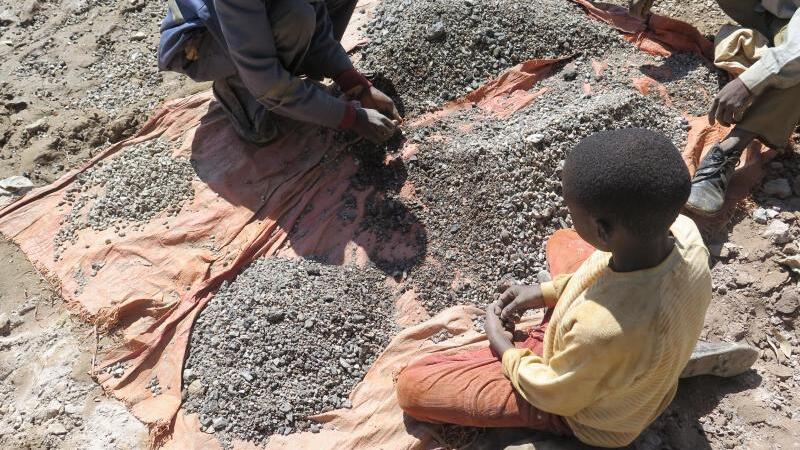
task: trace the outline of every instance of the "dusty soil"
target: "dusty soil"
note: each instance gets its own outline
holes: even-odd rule
[[[130,0],[89,2],[84,0],[29,1],[0,4],[0,158],[0,178],[27,174],[37,185],[46,184],[92,155],[97,148],[130,135],[146,118],[152,107],[168,97],[179,97],[203,87],[181,77],[156,72],[154,57],[158,26],[166,5],[160,1]],[[763,351],[752,371],[734,379],[698,378],[683,381],[677,399],[633,447],[649,449],[797,448],[800,444],[800,400],[796,395],[800,374],[798,367],[797,308],[798,277],[776,262],[797,251],[800,228],[800,161],[795,155],[771,165],[769,179],[786,179],[795,189],[784,198],[757,191],[753,204],[736,216],[726,235],[712,238],[715,299],[708,313],[705,339],[745,340]],[[15,246],[0,241],[0,315],[7,314],[11,333],[0,337],[0,448],[143,448],[147,430],[118,402],[105,398],[88,374],[95,349],[113,343],[113,337],[96,341],[93,330],[69,315],[59,298],[37,274]],[[453,218],[464,217],[461,200],[454,190],[482,180],[457,178],[446,157],[427,168],[423,155],[408,167],[408,177],[442,196],[424,200],[444,212],[430,226],[442,244],[452,244],[454,261],[461,254],[482,255],[488,244],[475,248],[460,236],[472,231]],[[427,285],[431,311],[457,301],[451,287],[476,304],[483,302],[488,291],[477,292],[473,283],[444,269],[411,275],[411,282]],[[710,36],[726,19],[713,2],[664,0],[654,9],[689,21]],[[530,245],[531,259],[512,251],[507,254],[508,267],[486,276],[500,277],[509,272],[519,278],[536,279],[541,269],[541,253]],[[523,228],[510,230],[510,239],[540,242],[545,232],[568,222],[556,198],[547,198],[552,215],[532,239]],[[514,442],[520,435],[473,432],[473,448],[493,448]],[[675,117],[647,118],[640,123],[678,134],[682,131]],[[479,163],[493,154],[480,151],[504,145],[501,140],[477,144],[466,154]],[[762,234],[773,221],[782,221],[789,229],[778,245]],[[521,124],[516,131],[522,141],[548,124]],[[537,449],[578,447],[562,441],[544,440],[534,444]],[[546,159],[547,178],[557,176],[558,152]],[[757,206],[773,210],[766,224],[751,213]],[[500,192],[503,202],[526,204],[536,201]],[[451,260],[444,245],[432,248],[443,261]],[[510,170],[504,180],[512,184],[525,174]],[[459,153],[449,157],[479,168]],[[431,130],[431,134],[415,137],[424,142],[443,130]],[[686,98],[687,105],[695,109],[702,100]],[[699,72],[702,83],[714,81]],[[495,238],[507,239],[498,228]],[[443,180],[457,180],[458,184],[445,184]],[[587,104],[598,105],[601,100],[593,99]]]
[[[2,241],[0,245],[0,256],[3,262],[0,266],[0,329],[7,318],[11,330],[8,336],[0,335],[0,449],[142,449],[149,437],[145,426],[132,416],[123,404],[107,397],[89,375],[95,350],[110,342],[97,342],[93,329],[68,313],[57,294],[34,271],[24,256],[15,245]]]
[[[26,174],[38,185],[48,183],[93,154],[97,148],[131,135],[146,118],[153,107],[168,97],[180,97],[204,87],[175,74],[159,73],[155,61],[159,24],[166,10],[166,3],[143,0],[99,0],[29,0],[0,3],[0,106],[0,177]]]
[[[16,175],[28,176],[36,185],[44,185],[91,157],[101,147],[131,135],[155,106],[168,97],[179,97],[203,88],[180,77],[158,73],[154,57],[160,20],[166,8],[165,2],[88,0],[0,2],[0,115],[0,178]],[[94,351],[112,343],[112,338],[96,343],[93,329],[68,313],[56,292],[51,291],[16,247],[3,240],[0,244],[0,317],[7,316],[12,328],[8,336],[0,336],[0,447],[10,449],[33,448],[120,448],[144,448],[148,431],[121,403],[107,398],[89,376]]]

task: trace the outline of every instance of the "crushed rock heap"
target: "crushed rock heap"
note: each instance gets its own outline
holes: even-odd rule
[[[487,2],[418,0],[414,1],[382,2],[367,30],[371,43],[364,49],[362,67],[392,81],[408,117],[413,117],[456,96],[461,96],[514,64],[533,58],[570,57],[554,66],[552,75],[532,87],[545,93],[505,120],[479,108],[466,109],[422,127],[406,130],[406,137],[420,149],[405,168],[422,205],[411,205],[408,199],[393,198],[415,210],[428,233],[428,252],[438,264],[424,264],[410,271],[408,284],[432,314],[452,305],[467,303],[484,305],[492,300],[498,280],[509,277],[525,283],[547,280],[544,244],[553,231],[572,225],[561,195],[560,170],[568,151],[590,133],[614,128],[641,127],[657,130],[667,135],[680,150],[685,146],[689,123],[685,115],[704,115],[724,76],[698,55],[678,52],[668,57],[651,56],[637,49],[606,24],[590,19],[579,6],[564,0],[529,2],[502,0]],[[637,83],[650,83],[647,95],[637,90]]]
[[[147,223],[160,214],[176,215],[185,204],[194,198],[193,180],[197,178],[189,160],[183,157],[173,157],[172,152],[172,143],[159,139],[142,142],[125,148],[118,154],[108,159],[99,161],[92,167],[80,174],[67,191],[60,207],[70,208],[69,213],[61,220],[61,227],[55,237],[55,259],[59,258],[67,244],[75,244],[79,230],[89,228],[98,232],[113,228],[120,238],[125,236],[125,230],[129,228],[135,229]]]
[[[426,206],[418,211],[430,237],[429,252],[439,264],[426,264],[410,272],[410,282],[431,314],[457,304],[484,305],[492,301],[498,280],[512,278],[522,282],[536,282],[548,279],[544,249],[545,240],[557,229],[572,225],[561,195],[560,173],[566,153],[583,138],[594,132],[615,127],[644,127],[662,132],[681,148],[685,142],[685,124],[677,112],[634,92],[609,92],[586,98],[575,96],[571,100],[554,95],[521,111],[507,121],[481,120],[482,112],[472,110],[422,129],[417,137],[420,149],[415,159],[409,162],[409,178]],[[446,146],[436,140],[425,140],[427,135],[445,135],[450,138]],[[465,134],[460,127],[466,121],[475,127]]]
[[[306,418],[311,415],[349,406],[348,395],[394,334],[391,293],[384,287],[385,277],[380,271],[344,266],[328,266],[309,260],[292,260],[280,258],[258,259],[240,273],[233,282],[225,282],[198,318],[192,333],[190,348],[183,375],[186,397],[184,405],[190,412],[198,412],[204,432],[218,432],[224,443],[234,436],[246,440],[264,441],[272,433],[288,434],[297,430],[318,431],[320,427]]]
[[[361,52],[364,70],[382,75],[393,82],[407,111],[413,112],[427,109],[476,89],[489,78],[516,64],[530,59],[564,57],[580,53],[602,54],[610,47],[623,44],[618,32],[596,21],[588,20],[580,7],[565,0],[520,1],[516,0],[475,1],[471,0],[402,0],[381,2],[377,7],[375,18],[366,26],[370,42]]]

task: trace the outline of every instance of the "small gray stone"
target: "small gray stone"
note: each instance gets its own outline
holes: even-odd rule
[[[565,81],[571,81],[575,80],[578,76],[578,73],[574,64],[572,63],[571,63],[566,66],[565,67],[562,72],[562,76]]]
[[[0,11],[0,24],[3,24],[4,26],[12,24],[17,24],[19,21],[19,19],[10,8],[2,8]]]
[[[33,135],[47,130],[49,127],[45,118],[41,118],[25,126],[25,130],[28,135]]]
[[[281,322],[284,320],[285,314],[283,311],[274,310],[267,312],[267,321],[273,324],[276,324]]]
[[[212,424],[214,429],[217,430],[222,430],[228,426],[228,420],[224,417],[218,417],[213,420]]]
[[[767,224],[768,220],[767,210],[763,208],[756,208],[752,213],[752,217],[755,222],[762,224]]]
[[[765,194],[782,198],[786,198],[792,195],[792,189],[788,179],[780,178],[766,182],[762,187]]]
[[[52,399],[47,406],[45,413],[45,417],[49,419],[57,416],[61,414],[63,410],[61,403],[55,399]]]
[[[23,194],[28,191],[32,189],[34,185],[31,180],[26,177],[22,176],[12,176],[7,178],[0,181],[0,188],[15,194]]]
[[[545,138],[544,134],[539,133],[535,133],[530,135],[529,135],[525,138],[526,142],[532,143],[535,144],[541,143],[544,139]]]
[[[537,281],[540,283],[551,281],[552,279],[550,272],[544,269],[540,270],[537,274]]]
[[[63,435],[67,434],[67,430],[64,425],[58,422],[53,422],[48,425],[47,430],[48,434],[57,435]]]
[[[734,282],[737,287],[742,288],[746,287],[754,283],[753,279],[750,275],[745,272],[740,271],[736,274],[734,278]]]
[[[76,404],[67,404],[64,408],[64,412],[69,415],[75,415],[80,414],[83,408],[80,405]]]
[[[774,305],[775,310],[779,313],[785,315],[792,315],[800,306],[800,295],[791,288],[787,288],[782,292],[781,296]]]
[[[430,26],[426,31],[425,39],[430,42],[435,42],[443,40],[446,36],[446,30],[443,22],[439,21]]]
[[[205,388],[202,383],[199,379],[195,379],[195,380],[191,382],[187,388],[188,395],[201,395],[205,392]]]
[[[789,233],[789,225],[782,221],[778,220],[773,220],[762,234],[762,237],[769,239],[776,244],[782,245],[791,242],[791,237]]]

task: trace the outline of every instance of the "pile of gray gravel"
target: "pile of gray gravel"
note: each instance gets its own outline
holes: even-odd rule
[[[565,57],[578,53],[601,54],[613,46],[624,45],[618,32],[594,20],[589,20],[579,6],[564,0],[541,0],[537,1],[503,0],[482,1],[466,0],[401,0],[381,2],[377,8],[375,18],[367,26],[366,32],[372,41],[362,50],[364,70],[382,75],[392,81],[408,112],[420,111],[464,94],[480,86],[489,78],[522,61],[537,58]]]
[[[561,195],[560,172],[565,156],[582,138],[601,130],[639,126],[663,132],[682,150],[689,127],[683,113],[703,115],[721,82],[720,73],[696,54],[676,53],[669,57],[650,56],[619,38],[619,32],[586,16],[582,9],[566,1],[525,2],[500,0],[489,2],[451,1],[384,2],[366,31],[372,40],[364,55],[363,67],[382,75],[393,84],[406,111],[415,114],[478,87],[487,78],[522,60],[574,55],[571,59],[554,66],[553,74],[532,88],[547,92],[507,119],[497,119],[481,109],[467,110],[406,135],[420,150],[405,167],[424,207],[413,204],[413,200],[398,198],[407,208],[416,211],[427,232],[427,251],[439,264],[423,264],[409,271],[409,282],[431,314],[460,303],[484,305],[492,300],[498,280],[509,277],[524,282],[547,280],[544,244],[553,231],[572,225]],[[633,81],[647,76],[663,87],[653,85],[649,94],[643,95],[635,89]]]
[[[536,282],[546,278],[545,241],[555,230],[571,226],[571,221],[561,195],[560,173],[565,156],[583,137],[600,130],[628,127],[645,127],[663,132],[681,149],[685,143],[686,125],[679,117],[679,113],[637,93],[615,90],[585,98],[564,89],[520,112],[507,121],[481,121],[482,110],[471,110],[422,130],[413,138],[419,141],[420,151],[409,165],[409,176],[426,207],[418,211],[430,237],[429,252],[440,264],[426,264],[410,272],[411,283],[430,313],[458,304],[484,305],[492,300],[497,282],[508,277],[524,282]],[[425,135],[448,135],[448,144],[426,141]],[[476,127],[465,134],[459,126],[466,122]],[[461,278],[453,290],[453,275],[457,272]],[[553,83],[560,84],[561,79],[553,79]]]
[[[88,228],[101,231],[113,228],[119,237],[124,237],[126,229],[139,227],[161,214],[176,215],[185,203],[192,200],[194,196],[192,181],[197,178],[188,158],[172,156],[172,143],[159,139],[153,139],[126,147],[117,154],[106,160],[100,161],[77,177],[75,181],[66,191],[64,199],[59,206],[70,208],[70,212],[61,220],[61,226],[54,239],[55,249],[55,260],[59,258],[66,245],[75,243],[78,231]]]
[[[264,441],[272,433],[288,434],[297,430],[319,431],[320,426],[306,419],[310,415],[350,406],[348,395],[395,332],[392,315],[392,296],[384,286],[385,276],[377,270],[325,265],[313,261],[267,258],[257,260],[245,269],[231,282],[225,282],[200,315],[194,327],[183,376],[185,392],[184,408],[199,413],[203,431],[218,434],[223,442],[229,442],[232,437],[253,441]]]

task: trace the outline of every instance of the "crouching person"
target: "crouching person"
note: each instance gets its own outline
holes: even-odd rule
[[[548,241],[547,254],[552,269],[559,260],[574,258],[575,249],[584,249],[584,261],[573,265],[577,270],[556,275],[552,282],[529,286],[510,286],[486,311],[485,329],[490,348],[447,355],[434,354],[413,362],[399,373],[396,386],[398,402],[407,415],[422,421],[482,427],[525,427],[565,435],[575,435],[582,443],[613,448],[631,443],[673,400],[680,375],[714,374],[728,376],[745,371],[754,361],[757,353],[747,346],[696,346],[712,291],[707,249],[693,221],[679,214],[691,190],[689,174],[676,147],[664,136],[641,128],[598,133],[583,140],[567,157],[563,171],[563,195],[576,231],[560,230]],[[530,308],[548,308],[541,326],[527,331],[527,340],[512,342],[513,318]]]
[[[197,81],[213,81],[213,93],[228,116],[236,132],[245,140],[262,146],[272,141],[279,135],[273,114],[336,129],[351,129],[361,136],[374,142],[385,141],[394,134],[399,116],[392,100],[371,85],[363,75],[356,71],[340,42],[356,4],[356,0],[169,0],[167,17],[162,22],[158,56],[160,69],[182,73]],[[347,97],[359,101],[360,105],[340,99],[328,92],[312,79],[333,78]]]
[[[778,150],[791,149],[790,137],[800,122],[800,0],[716,0],[719,7],[743,28],[729,34],[719,34],[715,51],[715,65],[737,75],[720,90],[709,110],[709,121],[734,126],[725,138],[711,149],[700,163],[692,180],[692,190],[686,206],[691,212],[703,216],[714,216],[721,212],[724,206],[729,182],[744,150],[757,138],[766,145]],[[631,15],[645,18],[654,0],[631,0]]]

